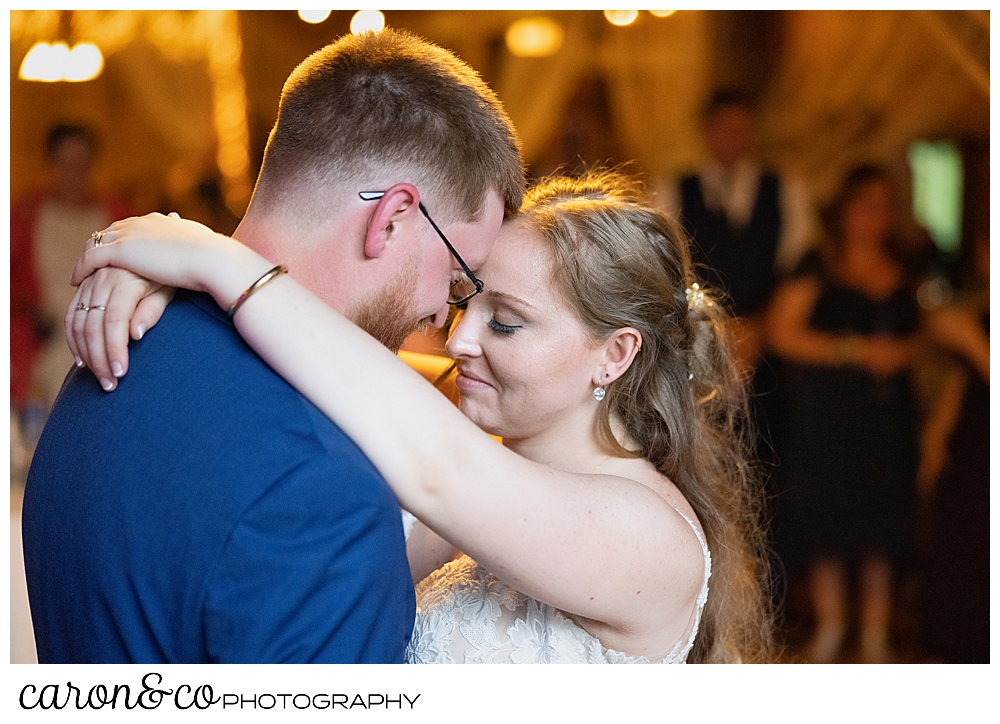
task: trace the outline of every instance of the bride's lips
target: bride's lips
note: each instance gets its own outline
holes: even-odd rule
[[[480,377],[465,369],[460,368],[456,380],[456,384],[461,391],[471,391],[484,389],[493,387]]]

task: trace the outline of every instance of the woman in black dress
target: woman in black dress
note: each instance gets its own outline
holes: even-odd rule
[[[907,371],[916,350],[920,317],[908,276],[895,245],[897,227],[892,183],[886,171],[872,165],[851,170],[831,210],[828,239],[775,294],[767,326],[773,351],[788,362],[784,373],[785,433],[778,471],[780,487],[776,516],[777,541],[790,574],[805,568],[817,627],[805,657],[814,662],[836,662],[846,633],[848,573],[856,570],[859,583],[860,650],[862,661],[889,661],[889,633],[894,569],[908,557],[911,539],[916,457],[915,408]]]

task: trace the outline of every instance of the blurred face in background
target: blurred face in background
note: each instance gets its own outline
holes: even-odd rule
[[[852,198],[845,203],[842,213],[842,227],[845,240],[875,244],[880,244],[889,236],[894,224],[893,194],[890,186],[885,180],[873,180],[859,188]]]
[[[88,141],[84,137],[71,136],[64,139],[54,150],[49,158],[54,176],[55,190],[56,196],[67,201],[77,201],[85,199],[88,193],[95,152]]]
[[[726,167],[731,166],[752,152],[754,141],[753,119],[750,109],[740,105],[721,106],[710,114],[704,125],[704,134],[707,147],[712,158]]]

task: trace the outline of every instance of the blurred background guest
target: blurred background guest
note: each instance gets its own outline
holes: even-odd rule
[[[11,211],[11,404],[27,445],[33,442],[73,360],[64,339],[62,320],[75,291],[68,282],[78,256],[91,233],[131,214],[118,198],[97,196],[94,191],[92,173],[98,149],[98,139],[92,129],[80,124],[58,123],[47,132],[44,149],[50,177],[48,189],[20,198]]]
[[[712,95],[703,111],[702,128],[707,157],[697,172],[682,176],[674,187],[660,189],[661,205],[678,214],[694,243],[692,250],[695,261],[703,265],[706,278],[713,286],[727,292],[732,310],[741,322],[742,355],[747,369],[755,368],[761,346],[760,313],[766,305],[778,276],[791,271],[804,253],[812,231],[812,214],[803,185],[794,177],[780,174],[762,164],[755,156],[754,108],[749,96],[733,89],[720,89]]]
[[[953,362],[924,428],[921,462],[917,478],[920,491],[927,502],[929,532],[925,543],[919,613],[920,650],[930,660],[948,663],[989,663],[990,528],[989,445],[989,239],[984,234],[974,237],[957,302],[931,313],[928,320],[932,340],[953,354]]]
[[[693,242],[692,258],[711,285],[726,292],[734,319],[737,357],[751,382],[751,413],[756,432],[756,458],[764,464],[760,472],[768,478],[775,462],[774,445],[780,423],[777,360],[764,358],[762,316],[778,279],[789,274],[805,252],[813,230],[812,210],[803,185],[796,177],[774,171],[757,158],[754,107],[749,96],[733,88],[722,88],[713,93],[702,111],[701,130],[707,155],[697,172],[681,176],[674,185],[658,189],[662,208],[678,215]]]
[[[849,172],[826,218],[828,232],[818,251],[807,256],[794,278],[782,285],[775,294],[767,325],[772,349],[789,363],[783,368],[784,425],[776,531],[778,546],[792,578],[805,568],[816,629],[805,655],[812,662],[837,661],[847,632],[849,574],[857,573],[859,589],[860,658],[868,663],[889,661],[894,572],[909,560],[916,460],[915,409],[907,369],[918,349],[919,311],[900,255],[894,187],[886,170],[875,166],[859,166]]]

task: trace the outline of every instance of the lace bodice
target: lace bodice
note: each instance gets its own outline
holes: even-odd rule
[[[560,611],[513,589],[482,568],[469,557],[465,556],[447,564],[424,579],[416,588],[417,612],[413,634],[406,652],[406,663],[650,663],[645,657],[634,657],[603,647],[601,642]],[[703,582],[686,639],[679,641],[661,663],[684,663],[694,643],[707,594],[711,567],[710,553],[700,531],[690,519],[682,515],[692,527],[702,547],[705,561]]]

